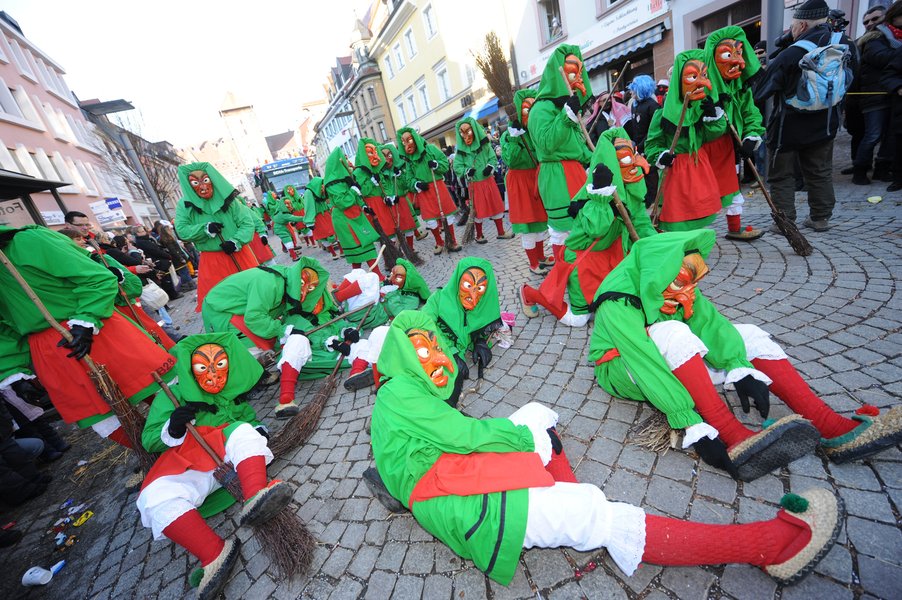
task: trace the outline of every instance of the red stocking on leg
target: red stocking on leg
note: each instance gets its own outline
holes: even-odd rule
[[[540,256],[538,246],[528,249],[524,250],[528,259],[529,264],[530,268],[535,269],[539,268],[539,263],[543,256]]]
[[[458,244],[455,233],[454,226],[449,223],[449,230],[450,234],[451,242],[453,246],[457,246]]]
[[[551,256],[549,261],[546,257],[544,250],[544,242],[541,240],[536,243],[536,254],[540,262],[544,262],[553,264],[555,257]]]
[[[481,222],[477,221],[475,223],[475,229],[476,239],[482,239],[484,236],[483,229],[483,225]]]
[[[697,354],[673,371],[673,374],[687,390],[694,401],[698,412],[706,422],[718,430],[723,441],[730,447],[755,434],[739,422],[716,391],[701,355]]]
[[[280,389],[279,404],[288,404],[294,401],[296,385],[299,375],[299,371],[292,367],[289,363],[285,362],[281,367]]]
[[[360,286],[358,282],[352,282],[348,280],[344,280],[342,283],[333,293],[334,298],[340,302],[344,301],[360,294],[361,290]]]
[[[523,285],[523,293],[524,297],[529,304],[538,304],[542,306],[551,313],[559,320],[566,314],[568,307],[565,303],[559,311],[553,307],[548,303],[543,295],[538,290],[527,285]]]
[[[741,214],[731,215],[727,214],[726,217],[729,232],[733,232],[735,233],[741,230]]]
[[[437,246],[443,246],[444,244],[441,233],[441,229],[438,226],[429,230],[433,234]]]
[[[500,218],[496,219],[494,219],[495,227],[496,225],[496,230],[498,235],[504,235],[505,232],[503,224],[503,220]]]
[[[778,360],[752,359],[752,363],[754,367],[764,373],[774,381],[769,389],[794,411],[812,422],[824,438],[832,438],[840,436],[854,429],[860,423],[839,415],[823,402],[811,389],[787,359]]]
[[[206,566],[219,556],[223,549],[224,542],[207,524],[196,509],[192,509],[179,517],[165,528],[162,533],[168,538],[185,549],[200,560],[202,566]]]
[[[266,465],[265,460],[263,456],[252,456],[240,462],[236,467],[237,474],[241,484],[242,490],[245,500],[249,499],[266,486],[267,482]]]
[[[563,261],[563,253],[566,245],[560,244],[552,244],[552,252],[554,257],[556,261]]]
[[[110,440],[124,447],[131,449],[133,448],[132,444],[130,440],[126,434],[123,428],[120,426],[107,436]]]
[[[414,237],[411,233],[406,235],[406,240],[409,247],[412,251],[415,250],[414,245]]]
[[[578,482],[563,448],[559,454],[552,452],[551,459],[545,468],[552,476],[556,482],[563,482],[578,483]]]

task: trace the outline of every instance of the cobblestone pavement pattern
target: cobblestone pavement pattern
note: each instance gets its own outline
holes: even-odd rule
[[[600,485],[611,499],[637,503],[650,513],[715,523],[737,523],[772,517],[783,493],[819,486],[833,490],[844,498],[849,515],[838,543],[812,575],[797,585],[782,589],[757,568],[736,565],[696,568],[664,568],[644,564],[633,577],[625,577],[603,552],[581,553],[568,549],[524,551],[514,581],[506,588],[493,582],[422,529],[409,514],[391,516],[368,492],[360,476],[373,462],[365,426],[375,398],[370,390],[349,393],[340,386],[326,407],[316,434],[289,459],[275,461],[268,472],[297,485],[296,510],[320,540],[310,576],[282,583],[270,576],[268,560],[247,530],[237,531],[244,542],[241,561],[224,592],[227,598],[400,599],[536,598],[529,581],[537,586],[543,599],[782,598],[850,599],[899,597],[902,586],[902,453],[895,447],[865,462],[836,466],[819,455],[810,455],[752,483],[736,482],[679,450],[657,456],[628,442],[629,429],[652,415],[647,405],[613,399],[596,386],[586,356],[589,330],[560,326],[548,313],[529,321],[519,313],[516,289],[523,282],[539,283],[529,272],[518,240],[494,241],[485,246],[468,245],[462,254],[432,257],[430,240],[417,244],[428,264],[422,271],[431,288],[444,283],[458,258],[471,254],[490,258],[498,274],[502,309],[518,313],[514,347],[497,351],[479,391],[466,393],[460,407],[472,417],[504,417],[531,399],[549,404],[561,415],[559,429],[579,480]],[[762,325],[786,350],[815,391],[831,406],[847,415],[866,402],[883,408],[899,402],[902,385],[899,280],[902,276],[899,196],[889,196],[875,206],[864,201],[886,184],[867,189],[838,182],[835,228],[825,234],[802,229],[816,250],[808,259],[793,254],[783,238],[771,233],[753,244],[724,240],[724,218],[715,222],[720,238],[702,288],[729,319]],[[71,558],[72,564],[40,594],[48,598],[183,598],[192,561],[169,541],[155,542],[139,523],[133,495],[125,497],[119,480],[112,480],[102,519],[105,534]],[[759,227],[770,223],[760,192],[748,195],[747,221]],[[265,422],[279,427],[272,417],[278,386],[266,390],[254,403]],[[210,522],[221,535],[232,535],[236,528],[237,510],[233,509]],[[187,322],[182,332],[200,330],[189,299],[180,300],[176,315]],[[346,269],[345,261],[332,261],[323,253],[306,249],[338,278]],[[583,566],[593,559],[599,567],[577,580],[571,562]],[[301,400],[315,389],[316,382],[306,382],[298,389]],[[774,418],[789,411],[775,398]],[[808,213],[800,194],[800,221]],[[733,392],[727,397],[741,416]]]

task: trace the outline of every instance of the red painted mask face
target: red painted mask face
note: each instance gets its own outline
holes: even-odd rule
[[[388,149],[382,149],[382,154],[385,160],[386,165],[389,167],[393,167],[393,157],[392,152]]]
[[[398,263],[396,266],[392,268],[389,278],[391,284],[396,285],[399,289],[403,289],[406,281],[407,273],[406,268]]]
[[[381,161],[378,149],[372,144],[366,144],[364,147],[369,162],[371,166],[375,167],[379,166]]]
[[[293,210],[293,206],[291,200],[287,198],[286,197],[283,201],[285,206],[289,211]]]
[[[743,46],[741,41],[730,39],[724,39],[719,42],[715,50],[715,64],[723,80],[728,81],[734,80],[739,78],[745,66],[745,62],[742,55]]]
[[[624,183],[634,183],[640,181],[651,168],[645,158],[635,152],[635,146],[632,141],[624,138],[615,138],[614,143],[616,154]]]
[[[535,98],[527,98],[522,101],[520,112],[521,119],[520,119],[524,126],[527,126],[529,113],[535,101]]]
[[[420,329],[411,329],[406,332],[414,347],[422,367],[433,383],[438,387],[445,387],[450,379],[445,372],[454,373],[453,363],[440,347],[435,332]]]
[[[460,131],[461,137],[464,143],[468,146],[472,145],[475,136],[472,127],[467,123],[463,123],[460,127]]]
[[[687,93],[691,101],[699,101],[705,98],[707,90],[713,89],[707,75],[707,66],[702,61],[696,60],[689,60],[683,67],[681,74],[681,101]]]
[[[318,273],[313,269],[305,266],[301,271],[301,302],[303,303],[306,299],[307,295],[314,291],[318,286],[320,281]],[[324,301],[322,296],[318,301],[313,310],[313,314],[318,314],[322,309],[324,305]]]
[[[401,141],[406,154],[413,155],[416,151],[416,143],[411,133],[406,131],[403,135],[402,133]]]
[[[293,186],[289,185],[285,187],[285,191],[286,195],[291,195],[291,196],[295,195],[295,189]]]
[[[684,318],[688,319],[692,317],[695,297],[695,290],[698,283],[708,272],[708,268],[700,254],[695,253],[685,256],[681,267],[676,279],[663,291],[664,303],[660,310],[664,314],[671,315],[675,314],[681,305],[684,311]]]
[[[458,296],[461,304],[465,310],[474,310],[486,292],[488,283],[485,271],[476,267],[472,267],[465,270],[459,281],[459,287]]]
[[[194,378],[203,391],[210,394],[218,394],[223,390],[228,380],[229,368],[229,360],[225,350],[220,344],[203,344],[193,351],[191,358],[191,367]]]
[[[210,178],[205,171],[197,170],[198,171],[193,171],[188,174],[188,181],[197,196],[203,199],[207,200],[212,198],[214,189]]]
[[[573,54],[566,56],[563,68],[564,72],[571,90],[577,90],[586,96],[586,90],[582,75],[583,62]]]

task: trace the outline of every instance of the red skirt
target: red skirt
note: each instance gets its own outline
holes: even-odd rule
[[[394,206],[390,207],[386,205],[381,197],[368,197],[363,200],[375,213],[375,219],[376,219],[386,235],[390,236],[394,234],[396,230],[396,223],[400,226],[400,230],[403,232],[414,230],[415,226],[409,205],[404,197],[398,197],[398,203]],[[368,215],[371,222],[373,221],[373,216]]]
[[[148,335],[118,313],[114,312],[111,317],[105,320],[99,334],[94,337],[90,355],[97,364],[105,366],[112,379],[117,383],[125,397],[134,404],[150,394],[138,394],[155,383],[151,374],[155,372],[162,376],[173,368],[175,359],[151,339]],[[65,422],[71,423],[94,416],[110,413],[111,409],[107,402],[98,393],[83,362],[66,357],[70,349],[56,346],[62,337],[53,328],[29,335],[28,340],[35,373],[47,390],[51,400]]]
[[[138,301],[133,306],[138,317],[140,326],[146,331],[155,333],[159,339],[161,344],[167,351],[174,347],[175,343],[153,318],[145,311]],[[115,309],[128,319],[133,319],[132,311],[125,307],[118,307]]]
[[[246,326],[243,315],[233,315],[230,320],[230,324],[240,331],[257,347],[263,350],[274,350],[276,339],[274,338],[268,339],[262,338],[251,332],[249,328]]]
[[[547,214],[542,203],[538,190],[537,179],[537,168],[531,169],[512,169],[507,172],[506,183],[508,196],[510,221],[515,224],[538,223],[547,222]]]
[[[439,204],[436,197],[436,188],[441,202],[441,211],[446,217],[452,214],[456,211],[456,207],[450,194],[443,180],[439,179],[434,183],[429,183],[426,191],[415,193],[414,200],[420,211],[421,218],[425,220],[433,220],[440,219]]]
[[[235,273],[258,266],[258,262],[249,245],[245,245],[237,252],[229,255],[222,251],[202,251],[197,283],[197,290],[198,294],[196,312],[200,312],[205,295],[220,281]],[[241,268],[236,268],[236,263]]]
[[[180,474],[190,469],[201,472],[213,471],[216,467],[216,463],[191,434],[187,434],[184,441],[178,446],[165,451],[155,462],[145,477],[141,487],[142,490],[154,480],[163,476]],[[220,458],[225,458],[225,436],[222,431],[229,425],[225,424],[217,427],[207,426],[200,426],[196,428],[198,432]]]
[[[250,244],[251,249],[258,262],[261,264],[274,258],[274,254],[269,246],[263,244],[259,234],[255,232],[252,240]]]
[[[586,169],[578,160],[561,160],[569,196],[572,199],[580,191],[587,181]]]
[[[706,153],[718,187],[718,192],[721,197],[728,196],[733,197],[740,189],[737,173],[735,152],[732,137],[728,135],[724,135],[713,141],[703,144],[699,153]]]
[[[585,250],[575,251],[577,257],[572,264],[562,260],[557,261],[540,286],[539,291],[544,298],[548,306],[552,307],[557,311],[563,311],[565,306],[564,295],[568,288],[569,279],[574,269],[579,268],[577,272],[577,281],[587,304],[592,302],[596,293],[604,279],[623,259],[623,250],[621,241],[617,239],[606,249],[596,250],[594,244]]]
[[[498,216],[504,214],[504,203],[499,190],[493,178],[487,178],[477,182],[473,182],[470,186],[472,196],[471,201],[474,208],[476,218],[481,219],[489,218]]]
[[[701,219],[717,213],[722,209],[719,191],[715,182],[715,177],[706,153],[701,151],[694,155],[682,153],[676,155],[673,164],[663,174],[663,203],[660,221],[671,223]]]
[[[331,211],[326,211],[316,215],[314,219],[314,225],[313,236],[315,240],[322,240],[335,236],[334,228],[332,224]]]

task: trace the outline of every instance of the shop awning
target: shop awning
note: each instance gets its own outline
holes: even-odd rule
[[[611,62],[621,57],[631,54],[644,47],[661,41],[665,28],[663,24],[659,24],[629,39],[619,43],[585,60],[584,66],[588,71]]]
[[[467,117],[471,117],[477,120],[484,118],[493,113],[498,111],[498,99],[495,97],[490,100],[485,102],[479,106],[472,109],[463,116]]]

